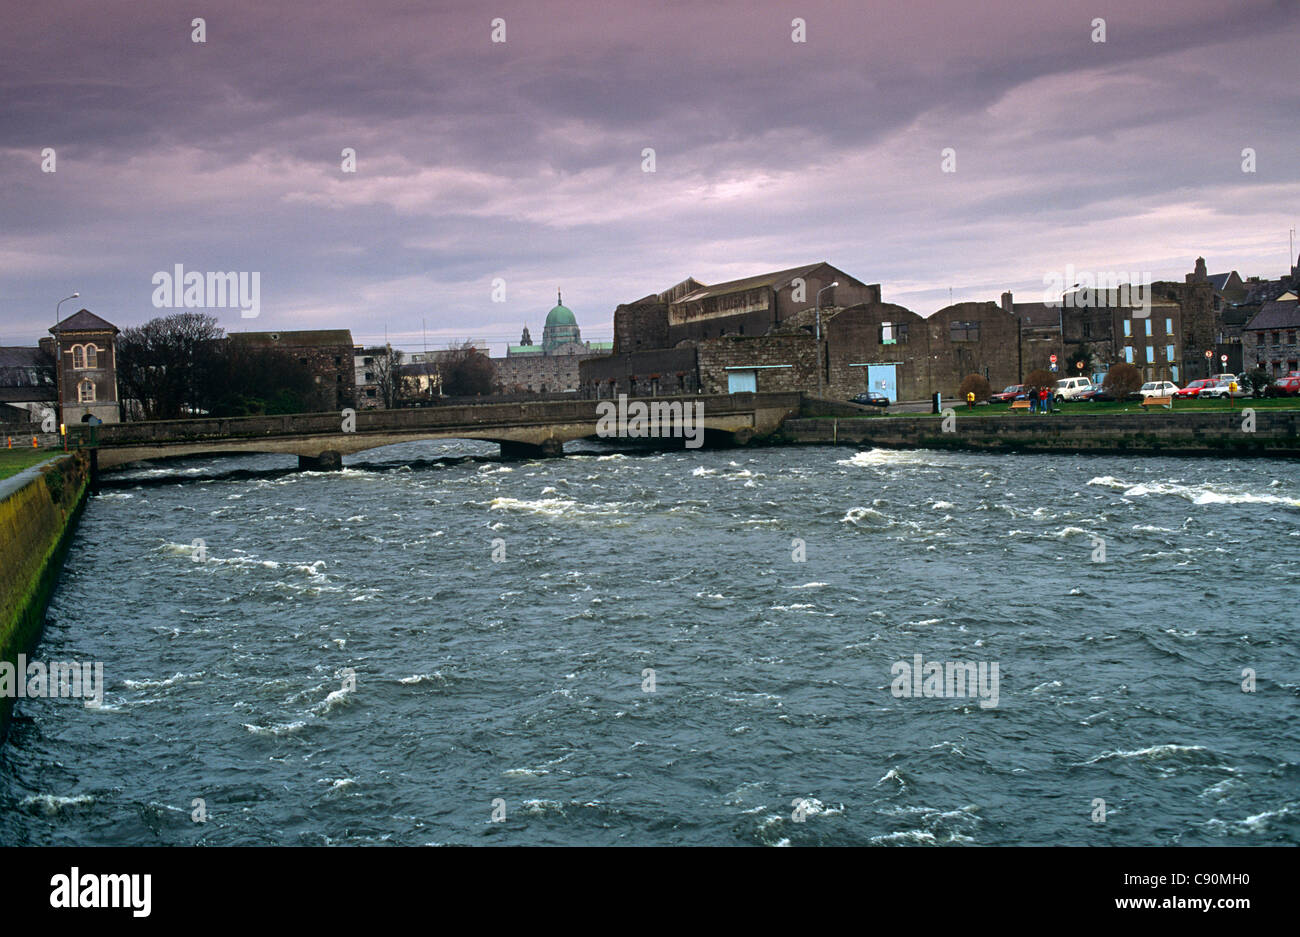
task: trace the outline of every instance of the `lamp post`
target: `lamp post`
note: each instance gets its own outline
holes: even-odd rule
[[[63,424],[62,362],[62,352],[57,333],[53,336],[55,341],[56,381],[56,402],[60,425]],[[75,291],[71,295],[62,299],[56,303],[56,310],[55,327],[58,327],[61,303],[80,297],[79,291]]]
[[[824,291],[838,287],[838,281],[834,281],[817,292],[815,300],[816,333],[815,337],[817,354],[816,359],[818,386],[818,398],[823,397],[823,382],[821,336],[820,303],[820,296]]]

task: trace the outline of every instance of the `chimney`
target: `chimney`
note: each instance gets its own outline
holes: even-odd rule
[[[1011,291],[1006,291],[1001,294],[1001,306],[1003,310],[1009,313],[1013,313],[1013,295]]]

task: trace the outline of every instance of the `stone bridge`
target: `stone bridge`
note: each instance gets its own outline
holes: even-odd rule
[[[427,439],[475,439],[499,443],[504,458],[521,458],[562,455],[566,441],[597,436],[597,420],[617,401],[574,400],[479,404],[391,410],[361,410],[350,416],[335,412],[269,416],[134,422],[101,425],[95,429],[94,454],[100,471],[137,461],[189,456],[249,453],[282,453],[298,455],[301,468],[326,469],[341,467],[341,456],[392,444]],[[642,402],[654,413],[654,404],[702,406],[704,444],[745,444],[752,436],[770,434],[789,416],[797,415],[800,407],[799,393],[745,393],[729,395],[629,398],[628,408]],[[669,438],[663,444],[681,446],[684,440]]]

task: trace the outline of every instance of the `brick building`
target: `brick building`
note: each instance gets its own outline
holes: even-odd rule
[[[313,405],[321,411],[334,410],[357,406],[355,349],[349,329],[334,330],[309,330],[274,332],[232,332],[227,336],[231,342],[241,342],[257,347],[274,349],[306,366],[317,388],[317,398]]]
[[[60,405],[60,422],[65,424],[90,421],[93,417],[107,423],[120,422],[120,414],[116,367],[117,363],[116,338],[120,329],[86,309],[82,309],[49,329],[53,337],[42,339],[39,345],[55,357],[57,394]]]

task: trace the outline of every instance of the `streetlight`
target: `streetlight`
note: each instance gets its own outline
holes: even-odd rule
[[[62,303],[79,297],[79,292],[74,292],[73,294],[60,300],[56,305],[56,314],[55,325],[57,326],[59,319],[59,309]]]
[[[61,425],[63,421],[62,418],[63,396],[61,388],[62,380],[62,353],[57,334],[54,334],[54,346],[56,366],[56,399]],[[55,327],[58,327],[61,303],[80,297],[79,290],[56,303],[56,312]]]
[[[838,286],[838,281],[834,281],[817,292],[815,300],[816,330],[817,363],[818,395],[819,400],[823,395],[823,380],[821,344],[820,301],[821,294],[827,290],[832,289]]]

